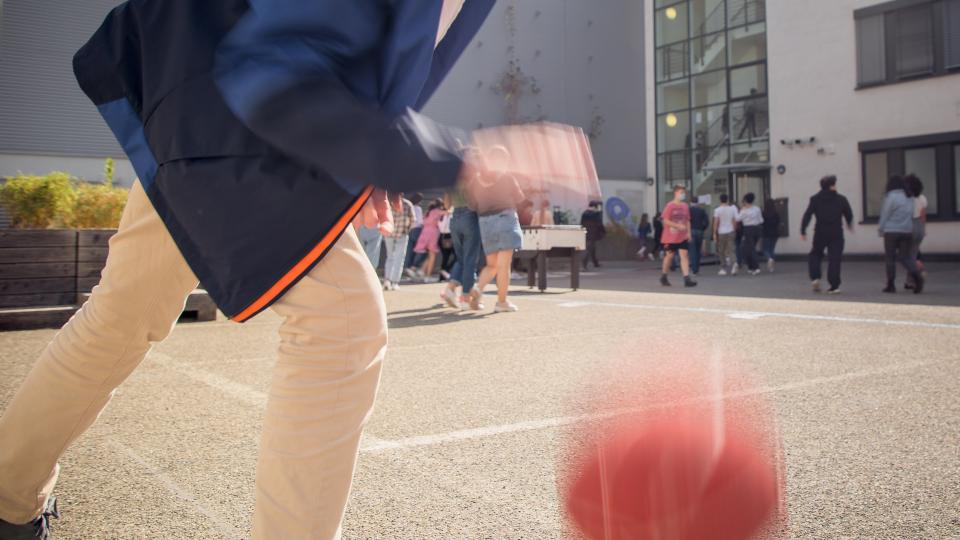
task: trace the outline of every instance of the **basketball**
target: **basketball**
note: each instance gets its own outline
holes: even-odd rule
[[[666,539],[696,539],[739,540],[751,538],[776,514],[780,493],[776,463],[763,450],[761,440],[756,434],[729,424],[719,427],[710,417],[691,415],[645,422],[624,423],[601,441],[587,441],[593,448],[584,450],[575,467],[565,503],[567,513],[582,533],[591,540]]]

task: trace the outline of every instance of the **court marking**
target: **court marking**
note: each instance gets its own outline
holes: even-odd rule
[[[682,401],[657,404],[645,407],[616,409],[599,413],[534,420],[501,425],[494,425],[436,434],[410,437],[394,440],[384,440],[362,447],[360,452],[374,454],[383,452],[474,440],[508,434],[542,430],[591,421],[605,420],[649,410],[687,404],[694,404],[717,400],[718,396],[713,394]],[[765,386],[723,394],[719,399],[732,399],[797,390],[820,385],[866,378],[915,369],[939,363],[939,361],[928,361],[899,364],[830,376],[819,377],[773,386]]]
[[[719,308],[714,308],[653,304],[636,304],[585,300],[581,301],[571,301],[549,298],[539,298],[531,296],[522,296],[514,299],[519,302],[529,301],[553,304],[560,308],[571,309],[585,307],[606,307],[630,309],[724,315],[732,319],[757,320],[764,318],[780,318],[856,324],[868,324],[890,326],[902,326],[935,329],[960,330],[960,323],[940,323],[924,321],[833,316],[788,312],[773,312]],[[401,289],[400,293],[424,296],[434,296],[434,294],[421,290]],[[487,292],[486,297],[493,296]],[[457,313],[449,309],[451,314]]]
[[[764,318],[778,318],[832,322],[894,326],[902,326],[938,329],[960,330],[960,324],[925,322],[927,321],[884,319],[832,316],[785,312],[770,312],[682,306],[619,303],[588,301],[558,302],[547,299],[532,299],[530,300],[551,302],[562,308],[601,307],[608,307],[628,309],[651,310],[724,315],[732,319],[757,320]]]
[[[204,506],[202,502],[188,490],[179,485],[168,475],[127,446],[112,440],[107,443],[118,452],[137,464],[158,480],[170,493],[190,505],[200,514],[207,518],[222,533],[230,539],[241,540],[246,536],[234,526],[220,518],[217,513]]]

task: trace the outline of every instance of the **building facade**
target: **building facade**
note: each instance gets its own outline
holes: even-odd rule
[[[0,178],[12,176],[18,173],[39,174],[60,170],[88,180],[102,180],[104,160],[109,156],[115,159],[115,179],[119,184],[130,185],[136,176],[132,167],[94,106],[80,90],[73,75],[72,57],[98,27],[109,10],[119,4],[119,0],[8,0],[0,3]]]
[[[800,221],[810,196],[818,190],[818,179],[830,173],[839,176],[839,190],[850,199],[858,227],[846,236],[848,253],[873,254],[883,251],[877,235],[876,223],[886,181],[891,174],[915,173],[923,180],[930,203],[930,224],[923,248],[928,252],[957,254],[960,244],[960,0],[834,0],[816,3],[749,0],[649,0],[647,74],[656,84],[647,89],[647,104],[650,111],[648,154],[656,157],[657,200],[661,205],[674,184],[683,184],[713,205],[722,192],[738,200],[747,192],[775,200],[784,222],[781,252],[800,254],[810,249],[799,237]]]

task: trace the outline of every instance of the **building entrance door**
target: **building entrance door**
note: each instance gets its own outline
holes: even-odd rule
[[[762,208],[766,199],[770,196],[770,183],[769,172],[765,171],[756,171],[752,172],[733,173],[734,195],[735,199],[731,202],[735,203],[739,206],[744,196],[748,193],[754,193],[756,198],[754,204]]]

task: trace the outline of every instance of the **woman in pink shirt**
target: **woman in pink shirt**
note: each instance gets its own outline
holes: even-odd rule
[[[440,236],[439,223],[445,213],[443,201],[439,199],[435,199],[428,207],[428,211],[423,220],[422,231],[415,247],[414,252],[417,254],[427,254],[427,259],[417,271],[418,275],[425,280],[432,275],[437,255],[439,252],[439,242]]]

